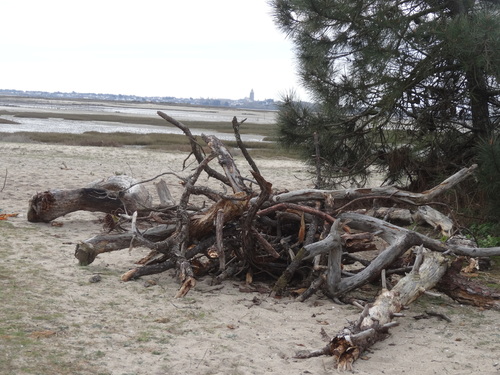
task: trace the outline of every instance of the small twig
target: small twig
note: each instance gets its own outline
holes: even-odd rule
[[[133,248],[134,241],[136,238],[136,231],[142,238],[142,233],[138,230],[136,225],[137,217],[137,211],[135,211],[132,216],[131,228],[131,232],[133,233],[130,243],[129,248],[129,254],[130,254]]]
[[[413,266],[412,273],[417,274],[419,273],[419,269],[424,260],[423,251],[423,245],[420,245],[418,249],[417,248],[417,253],[415,261]]]
[[[171,172],[165,172],[149,179],[140,181],[130,185],[129,187],[121,191],[123,191],[124,192],[128,190],[137,185],[143,184],[149,182],[156,180],[156,179],[165,175],[173,175],[177,177],[182,180],[184,179],[176,174],[177,173]]]
[[[272,246],[256,229],[252,227],[250,233],[256,238],[258,242],[267,253],[276,259],[280,257],[280,255]]]
[[[438,318],[446,321],[450,323],[453,321],[450,318],[443,314],[430,311],[425,311],[426,314],[430,316],[438,317]]]
[[[386,271],[384,267],[381,272],[381,280],[382,288],[383,290],[387,290],[387,284],[386,275]]]
[[[313,135],[315,150],[316,173],[316,180],[315,187],[316,189],[320,189],[322,185],[321,168],[321,164],[320,147],[319,136],[317,132],[314,132]]]
[[[198,368],[205,358],[205,357],[208,352],[209,348],[207,348],[202,358],[199,362],[197,366],[195,367]]]
[[[363,311],[365,307],[359,303],[360,302],[354,300],[354,301],[351,302],[352,305],[358,308]]]

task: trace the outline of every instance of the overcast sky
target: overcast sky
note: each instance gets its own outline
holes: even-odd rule
[[[274,25],[267,0],[92,0],[80,1],[58,0],[2,0],[0,7],[2,18],[0,25],[0,89],[127,94],[146,96],[166,96],[240,99],[249,96],[250,90],[254,89],[256,100],[279,99],[280,95],[293,89],[306,99],[299,86],[291,42]]]

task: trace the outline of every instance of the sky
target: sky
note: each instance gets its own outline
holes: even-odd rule
[[[61,0],[2,0],[0,7],[2,18],[0,25],[0,89],[72,92],[85,92],[148,96],[172,96],[182,98],[215,98],[238,99],[248,97],[252,88],[255,94],[255,100],[276,99],[293,89],[304,100],[307,96],[301,88],[298,80],[292,43],[274,24],[267,0],[98,0],[75,1]]]

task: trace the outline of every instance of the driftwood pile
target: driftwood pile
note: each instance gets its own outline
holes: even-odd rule
[[[296,354],[302,358],[326,354],[333,355],[339,367],[348,370],[363,350],[387,335],[388,329],[396,324],[393,320],[400,310],[428,290],[436,286],[454,298],[487,308],[500,308],[500,295],[464,281],[459,274],[464,259],[500,255],[500,248],[479,248],[458,243],[440,241],[398,225],[419,222],[428,224],[448,238],[452,236],[456,228],[450,219],[432,207],[437,196],[448,190],[472,174],[476,166],[462,169],[431,190],[419,193],[400,190],[392,186],[335,190],[305,190],[282,192],[274,191],[248,153],[239,135],[240,122],[233,118],[233,127],[238,145],[252,169],[253,181],[243,179],[229,151],[217,137],[201,135],[206,147],[200,145],[187,127],[164,113],[157,112],[162,118],[181,129],[187,137],[198,165],[189,178],[181,178],[183,193],[177,203],[171,196],[163,180],[158,176],[156,186],[162,205],[151,208],[151,197],[141,183],[124,176],[117,176],[77,190],[52,190],[34,195],[29,204],[28,220],[35,222],[48,222],[75,210],[105,211],[108,233],[97,235],[78,244],[75,253],[81,265],[89,265],[101,253],[141,246],[151,249],[151,254],[121,277],[125,281],[175,268],[182,283],[176,297],[185,296],[195,285],[197,276],[211,274],[215,284],[231,277],[244,278],[250,286],[254,280],[267,280],[271,285],[269,292],[273,296],[294,294],[300,302],[320,290],[334,300],[355,303],[363,309],[358,321],[330,340],[327,346],[317,351]],[[373,304],[349,299],[349,292],[377,279],[382,281],[383,291]],[[221,182],[225,188],[221,192],[196,184],[202,172]],[[189,200],[194,195],[203,195],[214,203],[203,208],[193,206]],[[403,276],[393,288],[387,287],[386,277],[395,272]],[[209,165],[215,158],[221,168],[213,168]],[[371,250],[372,257],[359,256]]]

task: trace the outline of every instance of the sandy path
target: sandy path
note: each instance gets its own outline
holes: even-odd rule
[[[164,172],[180,170],[185,155],[135,149],[76,147],[0,142],[0,177],[8,171],[6,184],[0,195],[1,213],[21,213],[18,217],[0,223],[0,374],[284,374],[328,374],[335,372],[331,358],[324,357],[298,361],[292,358],[297,350],[320,348],[323,344],[320,334],[321,328],[334,335],[350,320],[354,320],[359,313],[354,307],[337,305],[319,295],[301,304],[288,299],[273,299],[264,294],[239,292],[239,281],[230,281],[216,287],[210,286],[210,278],[202,279],[185,299],[173,300],[178,284],[170,272],[127,283],[120,282],[120,275],[132,267],[133,262],[148,252],[142,248],[102,255],[89,267],[79,267],[73,255],[75,243],[99,233],[101,226],[98,221],[102,214],[77,212],[60,219],[61,227],[26,222],[27,201],[34,193],[52,188],[76,188],[111,174],[125,172],[138,179],[145,179]],[[500,374],[500,322],[498,313],[461,306],[445,298],[422,297],[408,312],[386,341],[376,344],[355,367],[356,374]],[[277,187],[293,189],[307,186],[305,167],[292,160],[258,160],[263,175]],[[431,309],[452,317],[451,323],[434,319],[416,320],[411,317]],[[167,178],[174,197],[180,192],[177,181]],[[90,283],[89,278],[96,273],[103,275],[101,283]],[[248,170],[241,161],[241,172]]]

